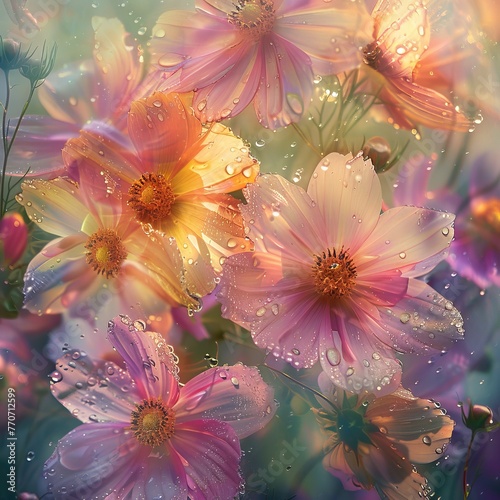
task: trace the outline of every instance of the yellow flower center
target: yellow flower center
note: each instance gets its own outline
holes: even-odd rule
[[[338,254],[335,249],[324,252],[320,255],[315,255],[315,264],[312,266],[314,283],[317,293],[335,299],[339,299],[345,297],[349,297],[356,283],[355,279],[357,275],[353,261],[347,252],[342,247]]]
[[[84,247],[87,251],[86,254],[86,261],[98,274],[102,274],[107,278],[116,277],[120,269],[121,265],[127,256],[127,252],[123,244],[121,239],[114,230],[108,229],[100,229],[89,237]]]
[[[500,199],[492,198],[490,199],[475,203],[472,208],[472,214],[474,220],[500,234]]]
[[[253,40],[258,40],[272,31],[275,19],[274,2],[271,0],[239,0],[234,5],[236,9],[227,16],[230,23],[236,26]]]
[[[163,403],[160,398],[156,399],[143,400],[141,404],[136,404],[136,409],[131,414],[131,429],[138,441],[142,444],[154,448],[159,446],[174,434],[175,422],[175,413],[171,408],[167,408]]]
[[[128,204],[136,213],[136,217],[139,222],[147,224],[153,224],[158,221],[162,221],[170,215],[175,198],[171,185],[161,174],[147,173],[141,176],[138,180],[134,181],[129,190]]]

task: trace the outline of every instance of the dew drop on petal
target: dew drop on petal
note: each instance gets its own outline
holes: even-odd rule
[[[340,363],[341,359],[341,356],[339,351],[335,348],[328,348],[325,354],[327,360],[332,366],[336,366]]]
[[[422,441],[425,445],[430,446],[432,442],[431,438],[430,437],[426,435],[427,436],[423,436]]]

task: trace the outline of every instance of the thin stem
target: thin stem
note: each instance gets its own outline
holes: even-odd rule
[[[468,490],[467,483],[467,474],[470,463],[471,453],[472,449],[472,445],[475,437],[475,432],[473,431],[471,435],[471,438],[468,447],[465,462],[463,473],[463,482],[464,500],[467,500],[469,496],[470,491]]]
[[[308,147],[312,149],[314,153],[316,153],[320,158],[322,155],[315,147],[306,136],[300,128],[296,123],[292,123],[292,126],[294,129],[305,143]]]
[[[4,156],[3,160],[2,169],[2,173],[0,181],[0,220],[4,214],[4,187],[6,172],[8,153],[7,121],[7,113],[9,105],[10,99],[10,93],[9,70],[4,71],[6,86],[6,96],[5,103],[3,107],[2,126],[2,136]]]
[[[264,366],[273,372],[280,375],[284,377],[305,389],[311,392],[316,396],[322,399],[334,408],[336,414],[337,413],[337,409],[333,402],[331,401],[318,391],[295,379],[289,375],[268,365],[264,363],[260,366]]]

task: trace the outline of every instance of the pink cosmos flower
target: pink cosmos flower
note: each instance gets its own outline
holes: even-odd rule
[[[146,235],[140,225],[130,218],[123,203],[119,200],[105,204],[93,199],[93,193],[83,186],[79,188],[68,179],[59,178],[51,180],[30,180],[22,183],[22,193],[15,198],[22,204],[31,220],[46,231],[59,237],[49,243],[31,261],[26,272],[24,290],[26,308],[35,313],[60,313],[77,306],[88,298],[102,292],[112,296],[118,296],[121,309],[141,302],[150,315],[157,308],[162,311],[166,302],[172,305],[180,304],[198,309],[198,301],[189,295],[188,288],[192,286],[189,277],[185,275],[181,257],[175,241],[153,240]],[[110,305],[106,302],[100,306]]]
[[[276,409],[272,389],[264,383],[257,370],[240,364],[207,370],[181,386],[175,356],[172,349],[157,332],[144,331],[144,323],[121,316],[111,321],[108,333],[110,342],[126,363],[127,371],[110,362],[94,362],[78,351],[67,354],[59,360],[52,376],[52,392],[68,410],[85,424],[72,431],[60,441],[54,453],[45,464],[45,476],[56,497],[64,492],[71,497],[86,498],[118,498],[125,499],[150,498],[195,499],[232,498],[237,494],[241,481],[238,468],[241,453],[239,440],[259,430],[271,420]]]
[[[414,73],[415,67],[430,46],[431,25],[427,8],[427,0],[379,0],[372,11],[373,24],[373,32],[366,32],[366,38],[364,42],[362,71],[366,73],[371,91],[377,93],[385,106],[390,122],[404,128],[414,128],[420,125],[436,128],[466,131],[470,128],[470,121],[444,96],[433,89],[416,82]]]
[[[16,175],[24,175],[29,167],[29,175],[53,177],[64,173],[64,166],[61,160],[61,151],[68,139],[79,135],[79,131],[93,123],[94,128],[109,122],[120,128],[126,127],[126,118],[130,102],[138,87],[142,77],[142,65],[138,49],[129,43],[123,25],[119,20],[94,17],[92,21],[95,37],[94,59],[67,65],[51,74],[37,92],[42,104],[50,116],[26,115],[23,120],[15,142],[9,157],[9,173]],[[17,123],[12,121],[11,128]]]
[[[430,353],[443,350],[463,333],[461,316],[452,304],[423,282],[412,278],[426,273],[442,260],[453,237],[453,215],[414,207],[399,207],[380,214],[382,202],[380,183],[371,163],[363,161],[362,157],[332,153],[323,159],[314,171],[306,191],[277,175],[262,175],[244,190],[248,204],[241,207],[249,236],[255,243],[255,251],[232,256],[225,261],[218,297],[224,316],[249,329],[256,344],[299,368],[310,367],[318,361],[336,385],[354,392],[370,391],[385,395],[400,385],[401,367],[394,352]]]
[[[391,394],[376,398],[373,394],[357,395],[336,389],[323,372],[319,378],[320,389],[332,404],[318,398],[322,408],[313,410],[319,423],[328,439],[324,444],[325,457],[323,463],[327,470],[341,479],[346,489],[355,490],[362,488],[368,490],[375,489],[381,498],[396,500],[428,498],[431,491],[426,479],[418,473],[414,465],[431,463],[440,458],[449,443],[455,423],[448,415],[431,401],[416,398],[407,390],[400,388]]]
[[[351,68],[358,48],[356,38],[357,30],[370,20],[363,3],[357,0],[335,0],[326,2],[322,0],[195,0],[196,12],[182,11],[168,11],[161,16],[153,30],[151,45],[152,60],[164,74],[164,80],[159,86],[160,90],[184,92],[196,89],[194,108],[203,122],[219,120],[237,115],[253,101],[258,119],[263,125],[274,129],[298,121],[306,109],[312,95],[314,74],[331,74]]]

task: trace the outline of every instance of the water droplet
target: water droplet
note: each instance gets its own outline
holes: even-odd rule
[[[279,306],[278,304],[274,304],[271,306],[271,310],[274,316],[278,315],[279,311]]]
[[[35,452],[31,451],[28,451],[26,458],[27,461],[30,462],[33,460],[34,460],[35,456]]]
[[[153,102],[153,106],[160,108],[162,106],[162,102],[160,100],[156,100]]]
[[[442,233],[444,236],[448,236],[449,232],[449,229],[446,227],[442,229]]]
[[[406,258],[406,254],[405,252],[401,252],[399,255],[399,256],[401,259],[405,259]]]
[[[258,317],[262,317],[266,312],[266,308],[264,307],[259,307],[261,308],[257,309],[256,314]]]
[[[325,354],[327,360],[332,366],[336,366],[340,363],[341,359],[341,356],[339,351],[335,348],[328,348]]]
[[[296,348],[293,348],[292,351],[293,354],[296,355],[300,355],[300,350]]]
[[[231,379],[231,383],[234,385],[232,386],[239,387],[239,381],[236,377],[232,377]]]
[[[411,318],[411,315],[409,313],[405,312],[400,315],[400,319],[401,323],[405,324],[409,322]]]
[[[228,248],[235,248],[237,245],[237,241],[235,239],[231,238],[229,240],[228,238],[227,244]]]
[[[375,352],[372,354],[372,358],[377,361],[381,359],[381,357],[379,353]]]
[[[427,436],[423,436],[422,441],[425,445],[430,446],[432,443],[432,441],[430,437],[426,435]]]
[[[58,371],[53,371],[49,376],[51,381],[54,383],[57,383],[61,381],[63,377],[62,376]]]
[[[353,375],[355,371],[353,367],[349,367],[346,371],[346,376],[348,377]]]

